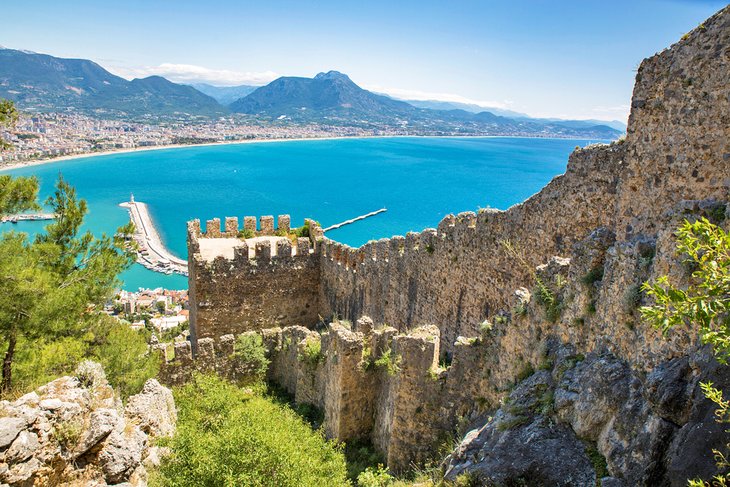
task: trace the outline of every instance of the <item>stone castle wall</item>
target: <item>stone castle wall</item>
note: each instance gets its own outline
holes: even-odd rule
[[[480,385],[477,381],[468,381],[469,371],[486,350],[480,340],[462,340],[458,343],[452,364],[447,369],[438,367],[440,332],[435,325],[420,327],[407,334],[399,334],[394,328],[381,326],[376,329],[371,320],[364,316],[351,331],[349,322],[332,322],[322,334],[300,326],[265,329],[249,333],[260,333],[270,361],[267,377],[287,391],[298,404],[312,404],[323,411],[325,436],[342,441],[362,440],[373,444],[393,471],[403,472],[432,458],[433,454],[472,408]],[[174,353],[166,352],[167,359],[161,366],[160,380],[167,385],[179,385],[189,380],[193,372],[216,373],[235,382],[245,381],[251,374],[234,354],[235,335],[225,335],[216,341],[210,338],[199,339],[197,353],[194,359],[189,342],[175,343]],[[390,358],[390,368],[378,362],[385,354]],[[319,351],[314,355],[306,355],[307,346]]]
[[[292,242],[286,237],[275,239],[264,238],[238,239],[238,218],[225,218],[225,230],[221,232],[220,219],[207,221],[206,232],[202,234],[198,220],[188,223],[189,289],[191,303],[191,333],[194,345],[200,338],[215,337],[278,325],[313,324],[318,321],[320,272],[318,255],[311,238],[301,237]],[[276,232],[285,236],[290,230],[289,215],[278,216],[278,226],[275,231],[273,217],[261,217],[258,233],[254,216],[244,218],[244,229],[257,233],[257,237],[274,237]],[[226,249],[216,256],[212,255],[217,244]],[[201,253],[201,239],[205,239],[204,247]]]
[[[199,228],[192,226],[190,289],[195,325],[202,336],[213,337],[281,324],[304,326],[262,331],[273,361],[268,374],[301,401],[324,408],[327,435],[342,440],[367,438],[386,456],[389,466],[397,471],[424,460],[438,439],[498,408],[518,379],[535,370],[551,368],[548,343],[567,345],[577,357],[605,354],[631,372],[635,387],[651,389],[643,378],[664,375],[674,361],[685,361],[699,350],[696,330],[680,327],[663,336],[641,320],[637,308],[646,301],[638,289],[641,283],[667,273],[675,283],[688,283],[689,273],[675,252],[674,231],[683,220],[704,216],[730,229],[730,26],[729,6],[668,49],[644,61],[638,70],[626,140],[579,149],[571,154],[566,172],[526,201],[505,211],[490,210],[445,217],[436,228],[369,243],[356,250],[315,234],[309,239],[313,248],[304,262],[280,265],[270,253],[254,259],[204,261],[196,251]],[[704,437],[691,436],[705,411],[713,412],[704,401],[696,379],[691,380],[693,391],[677,400],[696,417],[651,416],[667,436],[641,454],[659,455],[651,468],[676,473],[678,479],[697,471],[660,458],[670,440],[680,450],[693,437],[692,450],[711,451],[723,432],[708,429]],[[599,443],[598,450],[608,458],[611,474],[628,479],[641,479],[640,466],[625,467],[613,460],[615,444]],[[353,331],[334,322],[323,335],[307,329],[319,316],[355,321]],[[366,366],[387,352],[402,360],[394,375]],[[319,341],[324,359],[314,364],[299,360],[303,345],[312,340]],[[557,304],[551,311],[539,297],[538,280],[547,287]],[[663,407],[639,396],[635,407],[654,410]],[[358,319],[365,314],[382,326],[376,330]],[[231,373],[223,352],[215,369]],[[574,365],[579,359],[562,357],[560,362]],[[712,471],[710,457],[701,468]],[[605,426],[612,436],[625,434]],[[285,298],[288,289],[301,293]],[[436,367],[441,358],[448,367]]]

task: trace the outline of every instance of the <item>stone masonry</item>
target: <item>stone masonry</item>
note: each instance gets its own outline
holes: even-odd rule
[[[730,214],[730,7],[726,7],[667,49],[643,61],[637,72],[626,139],[609,144],[577,148],[569,158],[567,170],[530,199],[505,211],[489,210],[447,216],[433,229],[371,242],[357,249],[324,238],[318,225],[305,244],[307,253],[262,243],[232,238],[237,225],[212,221],[203,235],[197,222],[189,224],[191,331],[193,346],[206,336],[206,347],[219,348],[221,335],[259,330],[273,360],[268,374],[301,401],[324,408],[326,434],[345,441],[355,438],[368,440],[386,456],[389,467],[399,472],[426,460],[442,438],[475,426],[451,458],[450,473],[472,472],[497,483],[526,478],[547,479],[569,478],[527,459],[541,450],[524,445],[525,463],[494,463],[502,445],[534,438],[581,453],[579,479],[595,474],[584,451],[588,443],[606,458],[612,485],[680,484],[693,475],[710,476],[715,470],[711,454],[683,460],[682,451],[707,452],[722,444],[724,431],[712,421],[712,408],[699,390],[699,380],[725,381],[727,375],[698,344],[696,329],[675,329],[665,336],[641,321],[637,308],[647,299],[638,291],[641,283],[667,274],[674,283],[687,284],[689,275],[675,249],[674,231],[683,220],[705,217],[729,229]],[[319,341],[323,359],[314,364],[299,359],[306,341]],[[545,284],[557,303],[552,311],[540,301],[537,280]],[[261,220],[261,235],[274,234],[273,217]],[[310,330],[323,318],[328,324],[324,334]],[[538,406],[535,399],[545,392],[553,403]],[[254,231],[257,221],[246,217],[244,228]],[[210,258],[215,241],[224,250]],[[289,220],[278,218],[278,228],[285,228]],[[373,364],[393,363],[392,371]]]

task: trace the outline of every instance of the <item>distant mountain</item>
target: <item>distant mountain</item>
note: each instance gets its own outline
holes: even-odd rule
[[[229,105],[232,111],[247,114],[279,117],[283,115],[296,120],[318,118],[351,119],[365,118],[372,121],[402,117],[412,114],[414,107],[406,103],[372,93],[359,87],[347,76],[336,71],[330,71],[326,73],[320,73],[313,78],[293,77],[281,77],[264,86],[257,89],[247,96]]]
[[[514,118],[521,117],[530,118],[526,114],[504,109],[493,107],[488,107],[472,104],[434,100],[419,100],[401,99],[404,101],[416,107],[437,110],[462,110],[473,113],[477,113],[487,111],[496,115]]]
[[[195,83],[190,85],[199,91],[215,99],[222,105],[228,105],[249,94],[258,88],[257,86],[244,85],[234,86],[223,86],[225,87],[215,86],[204,83]]]
[[[559,121],[535,121],[531,119],[519,119],[502,116],[486,111],[475,113],[461,109],[440,109],[420,108],[406,102],[370,92],[359,87],[344,74],[334,71],[317,74],[314,78],[292,77],[281,77],[229,105],[232,111],[270,120],[286,119],[297,122],[311,122],[356,125],[371,127],[387,126],[401,128],[415,133],[444,134],[519,135],[575,137],[580,138],[613,139],[621,133],[610,127],[599,124],[583,124],[579,126]]]
[[[452,110],[457,109],[475,113],[486,111],[502,116],[530,122],[549,123],[557,122],[566,127],[581,128],[588,128],[603,125],[607,126],[622,132],[626,132],[626,124],[618,120],[608,121],[592,119],[580,120],[576,120],[553,118],[533,118],[526,114],[509,110],[492,107],[488,107],[472,104],[434,100],[426,100],[428,101],[403,99],[403,100],[416,107],[438,110]]]
[[[532,118],[526,115],[522,117],[518,117],[518,119],[522,119],[547,123],[558,122],[574,128],[583,128],[598,125],[604,125],[615,129],[621,132],[626,132],[627,127],[626,123],[616,120],[608,121],[592,119],[580,120],[571,120],[552,118]]]
[[[60,111],[70,109],[101,115],[134,117],[151,115],[156,116],[215,116],[224,114],[228,111],[214,99],[189,86],[175,84],[162,77],[156,76],[128,81],[112,74],[94,62],[81,59],[67,59],[29,52],[10,49],[0,49],[0,97],[12,99],[23,109],[38,111]]]

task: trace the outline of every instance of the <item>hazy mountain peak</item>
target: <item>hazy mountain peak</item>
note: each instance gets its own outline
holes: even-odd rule
[[[340,72],[333,70],[326,72],[321,72],[317,74],[314,78],[316,80],[342,80],[351,81],[347,75]]]

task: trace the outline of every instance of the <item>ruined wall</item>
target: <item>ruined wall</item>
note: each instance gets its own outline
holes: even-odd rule
[[[584,238],[597,226],[613,226],[616,186],[623,168],[624,144],[614,144],[577,150],[571,155],[566,173],[557,177],[539,193],[507,211],[485,210],[476,214],[469,212],[443,218],[438,228],[368,243],[357,250],[326,239],[321,252],[321,303],[323,316],[334,314],[351,320],[365,313],[402,331],[420,323],[434,323],[442,330],[442,349],[450,352],[458,335],[474,336],[479,323],[505,310],[512,291],[529,280],[528,268],[541,264],[552,256],[569,253],[574,244]],[[523,252],[529,266],[521,266],[505,250],[502,241],[511,241]]]
[[[669,49],[644,61],[638,71],[626,141],[576,150],[570,157],[567,170],[530,199],[503,212],[490,210],[445,217],[435,229],[369,243],[356,250],[327,240],[322,249],[321,305],[323,317],[332,314],[351,319],[365,313],[402,331],[417,324],[432,323],[441,328],[442,349],[450,353],[458,336],[474,336],[482,320],[499,321],[512,315],[513,292],[520,287],[534,288],[530,268],[547,262],[554,256],[578,258],[595,231],[609,236],[595,262],[580,261],[571,266],[569,280],[574,283],[566,306],[573,311],[562,316],[560,333],[567,339],[577,339],[587,350],[606,345],[633,364],[646,367],[687,350],[692,340],[675,340],[670,347],[652,330],[642,328],[633,311],[625,312],[626,292],[638,283],[661,274],[680,272],[673,251],[672,232],[684,217],[723,211],[730,194],[730,15],[727,7]],[[597,267],[607,276],[589,289],[579,283],[583,275]],[[516,247],[528,265],[506,252],[501,242],[508,240]],[[586,324],[579,333],[568,328],[575,322]],[[647,253],[657,253],[657,259],[645,264]],[[590,314],[579,309],[590,307]]]
[[[188,233],[189,289],[191,308],[190,328],[193,347],[199,339],[280,325],[311,324],[318,322],[320,272],[316,250],[311,238],[297,238],[293,243],[286,236],[276,237],[275,232],[285,236],[290,230],[289,216],[283,215],[278,218],[278,226],[275,231],[273,217],[261,217],[260,229],[254,238],[238,239],[238,218],[226,218],[225,231],[221,232],[219,219],[207,221],[205,234],[201,233],[198,220],[189,223]],[[243,228],[256,233],[256,219],[246,216]]]
[[[198,303],[197,328],[213,338],[223,322],[242,330],[267,327],[280,306],[287,312],[283,324],[309,325],[297,312],[308,318],[337,316],[355,322],[352,331],[336,320],[324,334],[297,327],[261,331],[272,359],[269,375],[301,401],[324,408],[326,433],[341,440],[368,439],[384,454],[391,469],[401,471],[431,455],[441,438],[480,420],[487,412],[502,411],[504,425],[523,416],[500,407],[514,385],[537,370],[544,387],[555,389],[566,370],[584,360],[621,369],[634,406],[644,416],[619,413],[636,423],[622,433],[606,425],[606,434],[623,438],[612,443],[602,437],[595,447],[608,458],[611,476],[627,479],[627,485],[650,484],[656,478],[671,479],[673,471],[682,482],[695,466],[678,467],[671,451],[708,451],[722,439],[722,427],[713,429],[712,408],[698,387],[700,349],[695,329],[677,327],[665,337],[642,321],[637,309],[647,301],[638,288],[641,283],[667,273],[675,283],[686,284],[690,275],[676,254],[673,233],[682,220],[705,217],[730,229],[730,77],[730,11],[727,7],[669,49],[643,62],[638,72],[627,139],[611,144],[578,149],[570,156],[567,170],[530,199],[505,211],[489,210],[446,217],[436,228],[368,243],[357,250],[327,239],[312,239],[315,252],[289,276],[260,274],[250,261],[237,268],[224,259],[191,267],[191,302]],[[547,403],[544,412],[526,415],[525,439],[533,426],[543,420],[584,441],[596,441],[592,434],[585,437],[579,410],[557,418]],[[693,414],[678,419],[662,411],[665,399],[649,398],[635,391],[657,389],[662,382],[683,384],[685,392],[669,399]],[[644,460],[621,464],[615,451],[631,428],[646,429],[652,441],[630,447]],[[584,389],[576,382],[586,410],[601,410],[601,401],[613,401],[609,383],[602,391]],[[318,341],[323,359],[312,364],[300,359],[306,341]],[[285,302],[276,299],[289,286],[304,293],[306,300]],[[391,374],[374,364],[387,354],[400,363]],[[674,363],[684,363],[688,380],[672,378]],[[712,457],[692,460],[704,472],[712,472]],[[500,427],[485,428],[491,439],[509,437]],[[555,305],[547,304],[537,280],[546,287]],[[239,309],[257,295],[253,313]],[[289,280],[303,272],[307,286]],[[380,328],[356,318],[369,314]],[[264,269],[277,266],[274,258],[264,258]],[[507,251],[505,241],[512,242],[517,254]]]

